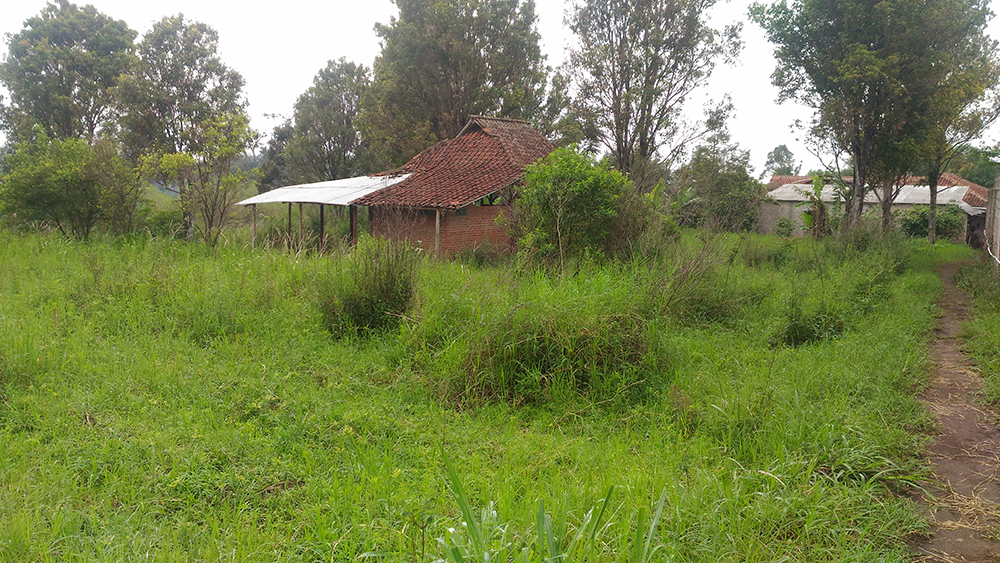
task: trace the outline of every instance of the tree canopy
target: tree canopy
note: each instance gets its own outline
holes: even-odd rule
[[[793,154],[784,143],[777,146],[767,154],[765,166],[765,174],[769,173],[775,175],[797,175],[801,168],[801,164],[796,161]]]
[[[317,74],[311,87],[298,98],[294,108],[293,129],[284,149],[285,165],[289,167],[289,178],[296,183],[316,182],[354,176],[365,172],[365,160],[367,144],[362,138],[356,124],[362,96],[369,83],[368,70],[362,65],[357,65],[342,58],[338,61],[329,61],[328,65]]]
[[[57,4],[48,4],[38,15],[26,20],[21,31],[9,37],[9,51],[0,66],[0,79],[10,92],[10,104],[3,108],[3,126],[16,139],[32,136],[37,124],[48,137],[63,139],[81,138],[94,139],[96,133],[107,125],[116,105],[115,90],[120,75],[126,71],[132,59],[133,41],[137,34],[122,21],[113,19],[99,12],[91,4],[81,8],[65,0],[58,0]]]
[[[164,18],[154,24],[137,47],[138,60],[133,71],[123,78],[120,93],[124,107],[123,138],[132,156],[148,153],[166,153],[198,150],[196,131],[199,125],[229,114],[243,113],[246,103],[243,97],[244,80],[239,73],[223,64],[217,52],[218,34],[212,27],[200,22],[187,22],[182,14]]]
[[[669,145],[668,160],[675,158],[682,147],[697,134],[686,128],[681,118],[681,110],[691,92],[708,78],[720,57],[735,54],[739,48],[737,27],[721,33],[707,24],[707,10],[715,4],[715,0],[585,0],[574,7],[570,17],[571,27],[581,43],[571,54],[570,63],[579,93],[576,102],[580,118],[591,122],[617,170],[628,172],[642,162],[654,158],[662,148]]]
[[[778,65],[771,79],[781,90],[781,99],[796,99],[816,109],[812,134],[828,139],[829,145],[850,155],[854,168],[854,180],[848,192],[845,225],[850,227],[861,213],[869,179],[886,184],[899,175],[903,160],[916,150],[927,129],[926,117],[932,113],[936,93],[940,92],[958,56],[983,28],[990,13],[982,0],[943,0],[916,2],[909,0],[797,0],[791,3],[781,2],[768,6],[757,4],[750,10],[754,20],[763,26],[775,48]]]

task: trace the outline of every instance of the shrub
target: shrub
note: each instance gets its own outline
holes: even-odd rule
[[[650,380],[665,373],[668,367],[667,354],[644,320],[628,312],[610,312],[595,316],[579,316],[559,307],[543,311],[520,308],[503,315],[495,324],[484,327],[471,344],[463,364],[467,379],[465,393],[486,398],[496,396],[518,403],[537,403],[552,397],[576,393],[589,395],[596,400],[610,398],[625,392],[633,399],[642,396]]]
[[[771,338],[772,346],[783,345],[795,347],[835,338],[841,335],[845,329],[845,322],[842,316],[837,313],[825,304],[821,304],[816,310],[810,313],[805,313],[797,300],[793,299],[789,303],[784,324]]]
[[[402,315],[409,309],[414,298],[416,266],[419,258],[415,250],[404,242],[381,239],[366,239],[355,249],[348,282],[339,287],[329,279],[321,290],[320,307],[327,328],[338,337],[355,331],[363,335],[384,331],[398,326]]]
[[[938,236],[952,240],[964,235],[967,218],[965,214],[957,205],[950,204],[939,208],[936,219],[936,230]],[[928,223],[929,207],[921,205],[904,212],[900,218],[901,229],[906,236],[917,238],[926,238],[928,234]]]
[[[516,203],[516,219],[509,224],[512,237],[517,240],[520,248],[540,257],[558,258],[562,263],[566,258],[598,252],[612,253],[619,249],[648,223],[649,209],[635,193],[627,178],[604,163],[596,163],[589,157],[569,149],[558,149],[540,162],[527,167],[524,186]]]
[[[781,238],[791,238],[797,228],[793,221],[792,221],[786,217],[780,217],[775,224],[775,233]]]

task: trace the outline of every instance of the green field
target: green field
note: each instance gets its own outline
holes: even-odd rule
[[[917,506],[904,495],[927,476],[921,457],[932,419],[914,396],[926,380],[927,344],[940,285],[933,268],[942,261],[968,258],[968,249],[911,242],[781,241],[775,238],[682,238],[659,257],[635,263],[578,264],[566,272],[548,272],[514,261],[497,266],[423,260],[415,267],[416,300],[388,331],[331,330],[323,304],[350,290],[359,255],[293,255],[229,243],[217,249],[158,237],[83,241],[0,231],[0,561],[431,561],[437,559],[557,561],[894,561],[908,558],[908,544],[928,529]],[[468,494],[468,519],[457,481]],[[458,477],[448,479],[446,457]]]

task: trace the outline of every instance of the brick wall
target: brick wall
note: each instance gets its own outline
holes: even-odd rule
[[[510,206],[478,206],[472,205],[465,208],[466,215],[457,215],[455,210],[442,210],[440,228],[440,253],[444,256],[487,243],[499,247],[508,247],[512,245],[504,227],[496,224],[496,218],[502,213],[509,214],[511,210]],[[407,239],[429,252],[434,252],[435,232],[435,211],[391,210],[372,208],[372,231],[374,235],[397,239]]]

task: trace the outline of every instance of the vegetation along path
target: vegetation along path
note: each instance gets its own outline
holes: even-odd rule
[[[1000,561],[1000,457],[1000,432],[997,428],[995,415],[977,406],[975,396],[981,387],[981,381],[962,349],[958,334],[968,306],[968,299],[954,284],[955,264],[948,264],[939,271],[945,289],[940,304],[943,311],[931,349],[932,359],[936,367],[930,387],[925,391],[922,398],[938,418],[940,434],[930,449],[930,461],[936,480],[927,488],[930,514],[932,518],[932,535],[926,543],[917,547],[923,561]]]

